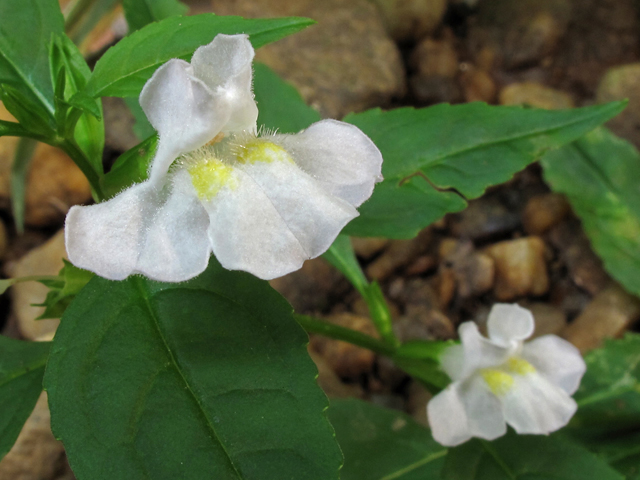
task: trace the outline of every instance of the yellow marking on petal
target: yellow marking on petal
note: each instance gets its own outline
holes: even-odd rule
[[[191,176],[192,183],[199,198],[203,200],[210,200],[217,195],[223,187],[234,188],[238,187],[238,180],[233,174],[233,168],[214,158],[204,160],[187,167],[188,171]]]
[[[494,394],[498,396],[505,395],[512,387],[514,383],[514,380],[512,376],[500,370],[487,368],[480,370],[480,372],[484,380]]]
[[[533,373],[537,370],[527,361],[521,358],[515,357],[510,357],[507,362],[507,367],[510,372],[520,375],[525,375]]]
[[[237,159],[240,163],[250,163],[263,162],[270,163],[276,161],[281,161],[293,163],[293,159],[285,149],[274,143],[266,140],[258,139],[253,139],[253,140],[243,145],[237,145],[238,148]]]

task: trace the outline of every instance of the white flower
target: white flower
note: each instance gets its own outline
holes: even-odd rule
[[[442,356],[442,367],[454,382],[428,402],[427,412],[434,439],[445,446],[456,446],[474,437],[492,440],[507,433],[505,422],[521,434],[548,434],[566,425],[577,409],[576,402],[570,397],[577,389],[586,367],[578,350],[568,342],[554,335],[546,335],[523,345],[523,340],[532,335],[534,328],[534,320],[531,312],[517,305],[497,304],[491,310],[488,321],[489,340],[482,336],[474,322],[466,322],[460,325],[459,332],[462,344],[449,347]]]
[[[359,213],[354,209],[370,197],[375,183],[381,180],[381,154],[372,141],[355,126],[332,120],[319,121],[297,135],[256,135],[257,108],[252,93],[252,63],[254,51],[246,35],[222,35],[195,51],[191,63],[176,59],[169,61],[157,70],[141,92],[140,104],[159,135],[159,144],[146,182],[134,185],[110,200],[93,206],[73,207],[66,218],[66,247],[71,263],[109,279],[119,280],[137,272],[159,281],[177,282],[194,277],[205,269],[212,251],[224,268],[248,271],[263,279],[275,278],[300,268],[304,260],[316,257],[326,251],[342,228]]]

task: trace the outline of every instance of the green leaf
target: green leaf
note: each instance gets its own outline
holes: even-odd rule
[[[377,186],[371,199],[359,209],[360,215],[345,228],[344,233],[357,236],[385,236],[391,238],[409,238],[414,236],[424,227],[448,213],[462,210],[466,205],[465,199],[481,196],[487,187],[503,182],[547,151],[573,141],[617,114],[625,107],[624,101],[609,104],[563,111],[553,111],[512,107],[489,106],[480,102],[453,106],[444,104],[422,109],[403,108],[386,112],[376,109],[347,116],[345,120],[357,126],[375,142],[382,152],[384,182]],[[457,191],[463,198],[449,189]]]
[[[123,0],[122,3],[130,32],[136,31],[148,24],[174,16],[186,15],[188,7],[180,1],[174,0]]]
[[[0,100],[6,108],[18,121],[23,128],[28,132],[30,136],[39,136],[44,138],[53,137],[56,123],[49,118],[48,112],[39,104],[33,101],[19,90],[7,84],[0,85]]]
[[[587,371],[575,396],[579,409],[570,425],[573,433],[582,438],[590,435],[603,436],[620,430],[627,431],[635,430],[640,431],[640,334],[628,333],[623,340],[608,340],[603,347],[589,352],[585,357]]]
[[[48,47],[52,34],[63,33],[64,22],[57,0],[21,0],[17,2],[10,0],[0,0],[0,40],[0,84],[8,84],[18,90],[32,102],[42,105],[52,119],[54,109],[53,88],[49,72],[49,54]]]
[[[294,17],[275,19],[245,19],[233,16],[216,16],[212,14],[202,14],[189,17],[173,17],[148,25],[122,40],[106,52],[96,64],[93,74],[87,86],[87,94],[95,96],[137,97],[146,82],[158,67],[173,58],[182,58],[188,60],[197,48],[210,42],[219,33],[231,34],[242,33],[248,34],[255,49],[294,33],[312,24],[312,20]]]
[[[78,477],[94,480],[203,478],[261,480],[300,480],[337,479],[342,457],[324,412],[328,401],[314,381],[317,371],[306,351],[307,336],[293,319],[290,305],[266,283],[246,273],[226,271],[212,258],[209,268],[201,275],[185,283],[161,284],[136,276],[118,283],[95,277],[79,294],[65,313],[56,335],[45,377],[54,434],[63,440],[70,464]]]
[[[18,436],[25,422],[31,413],[42,390],[42,379],[51,342],[30,342],[15,340],[0,335],[0,460],[10,450]]]
[[[584,229],[591,241],[591,245],[601,258],[607,271],[630,292],[640,296],[640,200],[640,154],[631,144],[619,138],[604,128],[600,128],[571,144],[545,155],[542,160],[545,179],[553,189],[566,194],[575,212],[581,219]]]
[[[140,106],[138,98],[126,97],[124,100],[134,117],[135,121],[133,128],[133,132],[140,140],[145,139],[156,135],[156,131],[148,120],[141,106]]]
[[[91,166],[99,176],[103,173],[102,156],[105,138],[104,125],[102,118],[102,105],[99,99],[95,99],[83,92],[91,72],[80,51],[66,35],[61,34],[54,37],[51,48],[50,58],[52,79],[56,79],[60,72],[64,72],[65,77],[64,92],[61,102],[76,108],[83,112],[72,121],[72,125],[58,125],[58,129],[64,131],[66,136],[72,136],[86,156]]]
[[[17,230],[20,235],[24,232],[25,207],[26,189],[26,182],[29,169],[37,143],[35,140],[28,138],[21,138],[16,149],[11,169],[10,183],[11,189],[11,201],[12,211]]]
[[[266,65],[256,62],[254,66],[254,90],[255,98],[259,108],[258,125],[263,126],[270,130],[276,130],[280,133],[296,133],[306,128],[313,123],[321,120],[320,114],[314,109],[306,105],[296,88],[282,79]]]
[[[625,480],[622,476],[586,449],[557,435],[549,437],[526,435],[518,435],[510,431],[507,435],[491,442],[474,439],[460,446],[449,450],[442,473],[443,480],[590,480]]]
[[[76,267],[65,259],[63,259],[64,266],[60,271],[58,276],[59,280],[54,281],[46,280],[41,282],[49,287],[50,289],[44,302],[34,306],[39,306],[46,307],[44,312],[37,319],[61,318],[62,315],[71,302],[75,297],[94,276],[94,273]]]
[[[378,407],[359,400],[332,400],[329,412],[329,417],[335,429],[338,441],[345,457],[345,462],[341,474],[341,480],[423,480],[438,479],[447,450],[433,440],[429,430],[419,425],[406,414]]]
[[[147,177],[149,165],[154,157],[157,145],[158,139],[157,135],[153,135],[136,146],[125,152],[118,158],[110,170],[101,180],[105,198],[111,198],[134,183],[138,183],[144,181]]]

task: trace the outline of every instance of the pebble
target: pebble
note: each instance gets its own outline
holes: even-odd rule
[[[535,322],[535,330],[531,338],[535,338],[549,334],[558,334],[567,326],[567,317],[562,309],[548,303],[536,302],[531,303],[527,302],[519,302],[521,306],[530,310],[534,316]]]
[[[636,147],[640,147],[640,62],[631,64],[613,67],[606,72],[599,85],[597,91],[597,102],[602,103],[625,99],[629,100],[627,107],[619,114],[606,124],[616,134],[634,143]]]
[[[494,284],[495,274],[494,260],[489,256],[480,252],[476,252],[471,242],[460,242],[453,239],[445,239],[440,246],[440,252],[442,264],[440,273],[442,278],[441,288],[450,289],[450,283],[456,284],[458,295],[463,299],[481,295],[491,290]],[[441,300],[447,305],[451,300],[451,293],[444,294],[441,289]]]
[[[354,250],[357,256],[365,260],[369,260],[378,254],[388,246],[390,242],[390,240],[386,238],[376,237],[365,238],[355,237],[351,238]]]
[[[460,80],[465,101],[470,102],[480,101],[488,103],[492,103],[495,99],[497,91],[496,85],[491,75],[486,71],[474,67],[470,67],[461,74]]]
[[[524,228],[527,233],[531,235],[541,235],[560,223],[570,212],[571,208],[565,196],[558,193],[546,193],[530,198],[525,207],[522,218]]]
[[[404,342],[414,340],[425,340],[448,339],[456,338],[455,327],[450,319],[438,309],[422,304],[410,304],[405,307],[405,315],[400,317],[393,325],[394,332],[400,341]]]
[[[270,286],[284,296],[298,313],[308,313],[320,311],[327,311],[335,304],[334,299],[350,291],[350,284],[340,272],[321,258],[305,261],[301,269],[270,281]]]
[[[575,107],[575,102],[572,96],[565,92],[551,88],[535,82],[523,82],[519,83],[513,83],[505,87],[500,91],[499,98],[500,105],[524,105],[532,107],[552,110],[559,109],[567,109]]]
[[[380,10],[384,19],[385,24],[389,32],[393,39],[400,43],[419,40],[432,32],[439,26],[447,8],[447,0],[373,0]]]
[[[386,279],[394,272],[400,268],[408,265],[427,250],[431,242],[433,236],[430,229],[425,229],[420,232],[418,236],[410,240],[393,240],[380,256],[367,266],[366,273],[369,278],[380,281]]]
[[[520,226],[520,216],[516,213],[511,211],[496,199],[489,197],[482,197],[478,199],[470,202],[468,207],[460,213],[452,217],[451,233],[457,238],[484,241],[502,236],[516,229]]]
[[[342,381],[323,357],[311,348],[308,348],[308,352],[311,358],[314,362],[318,370],[318,376],[317,381],[319,386],[329,398],[349,398],[351,397],[360,398],[364,397],[364,393],[359,385],[353,384],[347,384]]]
[[[428,428],[427,408],[426,410],[427,403],[434,396],[417,381],[412,381],[407,388],[407,397],[406,408],[409,414],[420,424]]]
[[[61,469],[65,468],[66,460],[62,443],[55,439],[50,426],[50,415],[47,402],[46,392],[42,392],[34,410],[26,422],[16,442],[9,452],[0,462],[0,478],[10,480],[52,480],[58,478]]]
[[[18,283],[10,288],[12,303],[12,314],[17,320],[19,330],[26,339],[33,340],[45,334],[55,331],[59,323],[58,319],[35,320],[44,312],[44,307],[36,307],[31,305],[43,302],[49,290],[46,286],[34,281]],[[7,269],[12,278],[35,275],[57,275],[64,265],[62,259],[67,257],[64,242],[64,232],[61,230],[44,244],[32,250],[12,265],[7,265]]]
[[[353,378],[367,373],[372,370],[376,355],[371,351],[346,342],[318,335],[312,335],[309,347],[320,355],[337,375],[344,378]],[[326,320],[337,325],[357,331],[373,337],[378,337],[375,327],[369,318],[347,313],[342,313],[329,316]]]
[[[501,0],[479,2],[476,22],[469,30],[469,49],[477,56],[486,55],[489,50],[498,66],[504,66],[507,70],[531,65],[541,61],[556,50],[561,39],[568,28],[571,12],[571,0],[565,0]]]
[[[527,295],[538,296],[545,294],[549,287],[549,280],[545,258],[545,245],[542,239],[534,236],[500,242],[486,248],[484,252],[495,261],[496,282],[494,288],[494,294],[499,301],[507,301]]]
[[[340,118],[349,113],[389,104],[393,98],[402,96],[406,90],[404,68],[398,47],[388,36],[380,13],[375,5],[367,0],[325,0],[321,2],[314,0],[212,0],[211,5],[218,15],[239,15],[248,18],[298,16],[312,18],[319,23],[258,50],[256,59],[267,64],[285,79],[297,87],[303,97],[309,104],[318,109],[323,117]]]
[[[549,232],[548,238],[551,245],[558,249],[560,258],[567,267],[570,277],[576,285],[586,290],[592,295],[596,295],[612,281],[604,269],[601,260],[593,251],[590,246],[589,240],[580,226],[580,222],[574,218],[567,222],[563,222]]]
[[[57,148],[44,144],[38,144],[34,152],[27,178],[25,204],[25,221],[27,225],[39,227],[58,225],[62,223],[69,208],[75,204],[84,203],[91,199],[91,191],[87,180],[80,170],[66,154]],[[10,179],[15,150],[18,140],[14,137],[0,137],[0,204],[5,208],[10,208]],[[12,117],[0,103],[0,120],[15,121]]]
[[[628,293],[620,286],[614,283],[596,295],[579,316],[568,326],[562,331],[562,336],[579,348],[582,353],[601,346],[605,339],[619,337],[640,319],[640,299]]]
[[[419,101],[426,103],[457,102],[461,100],[461,90],[456,80],[459,70],[459,60],[452,33],[441,39],[427,38],[420,42],[411,54],[410,63],[415,72],[410,81],[413,93]]]

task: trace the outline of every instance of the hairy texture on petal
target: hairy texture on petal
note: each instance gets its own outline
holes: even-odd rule
[[[537,373],[531,373],[524,375],[514,375],[514,386],[502,397],[505,420],[520,434],[548,434],[561,428],[567,424],[577,409],[577,404],[565,391],[553,384]]]
[[[464,382],[455,382],[437,395],[428,403],[427,408],[428,419],[434,439],[445,446],[455,446],[463,443],[473,437],[477,437],[492,440],[506,434],[506,427],[499,400],[489,392],[480,378],[475,376]]]
[[[232,35],[218,34],[210,44],[198,48],[193,55],[191,63],[194,75],[205,83],[211,91],[218,95],[230,105],[230,116],[228,122],[223,131],[231,133],[246,130],[255,132],[258,112],[252,91],[252,63],[254,56],[254,50],[247,35]]]
[[[487,323],[489,338],[496,343],[506,347],[514,344],[527,338],[533,334],[535,325],[533,316],[530,311],[515,304],[499,304],[494,305],[491,310]]]
[[[375,183],[382,181],[381,171],[382,159],[380,151],[372,141],[355,126],[335,120],[323,120],[312,125],[301,133],[294,135],[275,135],[273,141],[283,146],[293,157],[297,165],[319,182],[328,192],[347,201],[355,207],[360,205],[371,196]]]
[[[146,83],[140,95],[140,104],[152,125],[159,133],[161,147],[175,155],[156,156],[151,166],[151,179],[158,184],[158,179],[165,175],[175,156],[198,148],[205,144],[218,134],[229,120],[230,110],[228,103],[215,94],[200,80],[191,75],[191,66],[182,60],[174,59],[161,66]]]
[[[460,378],[466,378],[478,369],[494,367],[503,364],[513,351],[500,345],[496,345],[481,335],[475,322],[463,322],[458,329],[464,352],[464,366],[459,373]]]
[[[304,260],[317,257],[329,247],[346,223],[357,216],[357,211],[348,203],[329,195],[316,185],[313,180],[291,163],[276,161],[250,163],[236,168],[237,186],[223,190],[209,202],[204,203],[209,212],[211,225],[209,231],[214,254],[225,268],[247,271],[263,279],[272,279],[299,269]]]
[[[525,344],[522,351],[521,356],[535,367],[538,373],[554,384],[561,388],[570,395],[575,393],[586,370],[586,365],[578,349],[570,343],[554,335],[546,335]]]
[[[65,227],[66,248],[70,261],[76,266],[92,271],[106,279],[121,280],[132,274],[141,273],[155,280],[173,282],[181,281],[194,277],[206,268],[210,251],[207,235],[208,216],[193,194],[187,196],[181,191],[157,190],[149,181],[133,186],[107,202],[85,207],[74,206],[67,215]]]

